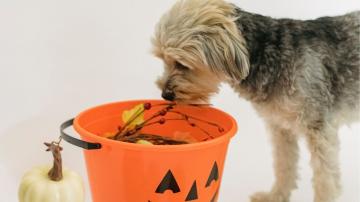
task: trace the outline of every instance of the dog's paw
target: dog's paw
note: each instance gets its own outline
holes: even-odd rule
[[[289,202],[289,200],[281,195],[282,194],[278,194],[263,192],[258,192],[251,196],[251,202]]]

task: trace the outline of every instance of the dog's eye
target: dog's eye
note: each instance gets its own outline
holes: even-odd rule
[[[189,68],[178,62],[175,62],[175,63],[174,67],[179,70],[184,71],[185,70],[189,70]]]

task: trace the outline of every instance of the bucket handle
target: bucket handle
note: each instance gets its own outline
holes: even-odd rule
[[[93,143],[84,141],[73,137],[64,132],[65,129],[73,125],[74,119],[75,118],[73,118],[61,124],[60,128],[61,138],[68,142],[69,143],[87,150],[93,150],[102,148],[100,143]]]

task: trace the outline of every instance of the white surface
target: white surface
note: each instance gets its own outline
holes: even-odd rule
[[[23,1],[19,0],[0,0],[0,170],[0,202],[17,202],[17,188],[23,172],[35,165],[51,162],[50,154],[44,153],[43,141],[56,139],[58,135],[58,127],[60,123],[88,107],[106,102],[139,98],[159,98],[160,92],[153,83],[162,70],[162,63],[150,55],[150,39],[159,16],[175,1],[167,0],[145,1],[146,0],[112,1],[66,0],[62,1],[44,0]],[[239,99],[226,85],[213,102],[218,107],[234,115],[239,124],[239,133],[233,141],[229,150],[220,199],[221,202],[241,202],[248,201],[248,196],[255,191],[268,190],[273,180],[272,171],[271,148],[262,122],[248,103]],[[339,14],[360,8],[359,0],[317,0],[296,1],[276,0],[269,1],[253,0],[238,0],[236,4],[247,10],[277,17],[291,17],[305,19],[328,15]],[[343,172],[342,184],[344,185],[341,202],[359,202],[359,125],[355,125],[350,128],[342,128],[340,132],[341,142],[341,168]],[[293,196],[293,202],[310,202],[313,195],[310,182],[311,171],[308,165],[309,156],[307,151],[303,145],[300,167],[301,178],[298,189]],[[67,166],[80,173],[87,179],[81,150],[64,143],[64,161]],[[87,201],[91,201],[89,197],[89,189],[86,184]]]

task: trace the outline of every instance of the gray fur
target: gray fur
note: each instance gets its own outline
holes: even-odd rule
[[[237,25],[246,41],[250,57],[250,72],[247,78],[243,80],[232,82],[233,87],[241,91],[241,95],[258,105],[262,103],[280,99],[289,99],[293,102],[301,102],[298,106],[299,113],[306,114],[312,117],[303,117],[302,119],[307,121],[307,127],[321,128],[322,123],[329,119],[338,118],[335,113],[349,108],[358,115],[360,88],[359,78],[360,56],[360,45],[359,41],[360,27],[360,12],[354,12],[346,15],[335,17],[326,17],[305,21],[286,19],[277,19],[249,13],[238,9],[238,16]]]
[[[244,80],[231,80],[231,84],[242,96],[251,101],[257,110],[264,118],[273,135],[274,155],[274,164],[276,180],[272,189],[269,193],[258,193],[252,196],[252,202],[289,202],[291,191],[296,188],[298,152],[298,147],[294,140],[294,135],[305,134],[312,157],[311,162],[314,172],[313,178],[315,195],[314,202],[334,202],[340,194],[341,189],[340,180],[340,171],[338,163],[339,141],[337,135],[338,129],[342,124],[351,122],[359,119],[360,85],[359,81],[360,57],[360,12],[355,12],[341,16],[333,17],[324,17],[313,20],[304,21],[288,19],[275,19],[250,13],[237,9],[238,15],[237,26],[245,39],[250,57],[250,73]]]
[[[271,191],[257,193],[251,197],[251,202],[286,202],[290,200],[291,191],[296,188],[298,155],[299,151],[297,141],[300,136],[304,135],[311,153],[311,163],[314,174],[313,181],[315,202],[335,202],[341,191],[339,162],[338,158],[339,150],[338,130],[341,125],[359,119],[360,83],[359,79],[360,59],[360,11],[336,17],[324,17],[313,20],[276,19],[243,11],[234,5],[221,0],[181,0],[160,20],[154,40],[154,54],[164,60],[165,66],[164,75],[156,82],[164,92],[171,91],[176,101],[181,102],[207,101],[210,96],[218,91],[218,87],[221,82],[228,82],[240,96],[250,101],[265,121],[271,133],[274,147],[274,167],[276,179]]]

